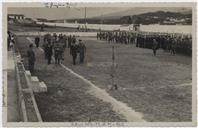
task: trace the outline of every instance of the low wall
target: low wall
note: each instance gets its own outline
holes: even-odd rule
[[[179,33],[188,34],[192,34],[192,25],[160,25],[156,24],[154,25],[140,25],[140,31],[150,32],[154,32],[171,33]],[[101,24],[86,24],[86,28],[91,29],[100,30],[106,30],[110,31],[117,30],[129,31],[133,29],[133,25],[117,25]],[[72,28],[76,28],[80,26],[83,29],[85,26],[85,24],[71,23],[53,23],[45,22],[44,24],[51,26],[68,27]],[[42,22],[37,22],[37,24],[42,24]]]
[[[42,122],[42,119],[34,96],[33,91],[30,84],[31,84],[25,71],[25,69],[23,63],[21,61],[20,53],[16,52],[18,53],[14,53],[14,57],[15,63],[16,72],[17,80],[18,92],[20,107],[21,111],[22,119],[24,122]]]
[[[96,37],[97,33],[95,32],[15,32],[15,35],[20,36],[38,36],[36,35],[42,36],[49,33],[49,34],[53,35],[51,34],[56,33],[57,35],[62,34],[69,36],[67,35],[73,35],[83,37]]]

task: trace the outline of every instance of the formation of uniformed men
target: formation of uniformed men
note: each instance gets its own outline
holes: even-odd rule
[[[58,36],[55,32],[53,35],[48,34],[44,35],[44,37],[43,41],[44,41],[43,45],[45,56],[45,57],[48,61],[48,64],[51,64],[51,59],[54,54],[55,62],[55,64],[60,64],[61,60],[64,60],[64,54],[65,48],[69,48],[70,50],[70,55],[72,55],[73,61],[74,66],[76,63],[76,59],[79,54],[79,62],[82,63],[84,62],[84,58],[86,50],[86,47],[84,43],[82,43],[82,40],[77,40],[76,36],[72,35],[74,36],[70,35],[68,36],[60,34]]]
[[[156,56],[156,50],[160,48],[165,49],[163,50],[168,51],[173,55],[176,55],[174,54],[179,53],[191,56],[192,54],[192,39],[191,35],[175,34],[161,33],[135,32],[117,31],[109,31],[103,32],[101,31],[97,33],[97,39],[101,40],[105,40],[109,42],[110,43],[132,44],[133,44],[137,45],[135,46],[137,47],[153,49],[153,53],[155,52],[154,56],[155,54]],[[154,48],[154,44],[155,45],[155,49],[152,48]],[[155,39],[155,43],[154,41]]]

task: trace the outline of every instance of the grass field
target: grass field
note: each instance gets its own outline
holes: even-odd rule
[[[117,99],[126,103],[131,107],[140,112],[144,114],[145,119],[149,121],[191,121],[191,107],[192,84],[191,86],[192,78],[191,74],[192,68],[192,58],[180,55],[172,56],[168,53],[161,50],[159,50],[156,57],[154,57],[151,49],[145,49],[137,48],[134,46],[128,45],[124,45],[117,44],[115,47],[115,61],[117,65],[116,72],[116,82],[118,86],[118,90],[112,91],[108,91],[111,95]],[[98,87],[108,90],[108,87],[111,83],[111,56],[112,52],[111,45],[106,42],[94,40],[95,39],[84,38],[85,43],[87,47],[86,63],[82,65],[72,66],[71,59],[71,55],[70,57],[67,49],[66,51],[64,64],[68,67],[95,83]]]
[[[118,86],[118,90],[109,90],[109,86],[111,83],[111,67],[112,45],[104,41],[99,41],[94,38],[83,37],[81,39],[85,42],[87,49],[85,64],[78,64],[75,66],[72,65],[72,58],[69,54],[69,49],[66,49],[64,55],[65,60],[61,63],[75,72],[83,76],[99,87],[106,90],[110,95],[121,102],[125,103],[136,111],[142,113],[146,121],[161,122],[191,121],[192,117],[192,74],[191,76],[192,68],[192,58],[180,55],[172,56],[162,50],[157,50],[157,57],[153,56],[152,51],[148,49],[137,48],[133,45],[127,45],[115,44],[115,63],[117,64],[116,73],[116,82]],[[37,103],[42,116],[47,121],[126,121],[122,116],[114,112],[111,105],[100,100],[92,96],[87,93],[89,86],[66,72],[61,66],[53,64],[51,65],[47,65],[47,60],[44,59],[44,54],[38,49],[34,49],[37,55],[36,66],[36,70],[35,74],[43,81],[47,84],[49,92],[45,94],[36,94]],[[22,36],[23,37],[18,37],[18,46],[24,58],[26,57],[26,51],[30,42],[27,38]]]

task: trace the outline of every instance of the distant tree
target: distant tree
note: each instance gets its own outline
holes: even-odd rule
[[[142,22],[142,20],[139,16],[135,15],[131,18],[133,19],[132,22],[134,24],[141,24]]]

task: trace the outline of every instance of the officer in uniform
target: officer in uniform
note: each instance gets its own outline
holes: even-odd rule
[[[40,39],[37,35],[35,39],[35,44],[38,49],[39,45]]]
[[[61,46],[59,42],[57,40],[54,44],[54,54],[55,60],[55,64],[60,64],[61,56]]]
[[[33,44],[31,44],[30,43],[29,48],[27,52],[28,62],[29,69],[32,74],[34,71],[34,66],[36,58],[35,59],[35,54],[33,50]]]
[[[81,38],[79,41],[79,46],[78,44],[80,58],[80,63],[83,63],[84,61],[84,59],[86,51],[86,47],[84,43],[83,44]]]
[[[78,49],[78,45],[77,47],[76,42],[73,42],[70,48],[70,54],[72,55],[73,61],[73,65],[76,65],[76,60]]]
[[[41,32],[44,31],[44,26],[45,26],[43,22],[40,28]]]
[[[68,38],[68,48],[70,48],[72,43],[72,38],[71,34]]]
[[[158,43],[155,38],[154,40],[153,38],[153,49],[152,47],[154,56],[156,56],[156,54]]]
[[[51,58],[53,54],[53,48],[50,42],[46,45],[46,54],[48,62],[48,65],[51,64]]]
[[[65,49],[68,45],[67,35],[66,37],[66,35],[63,36],[63,41],[64,47]]]
[[[170,50],[172,55],[175,55],[176,51],[175,53],[176,49],[175,51],[176,45],[176,43],[175,38],[171,43],[171,45]]]

